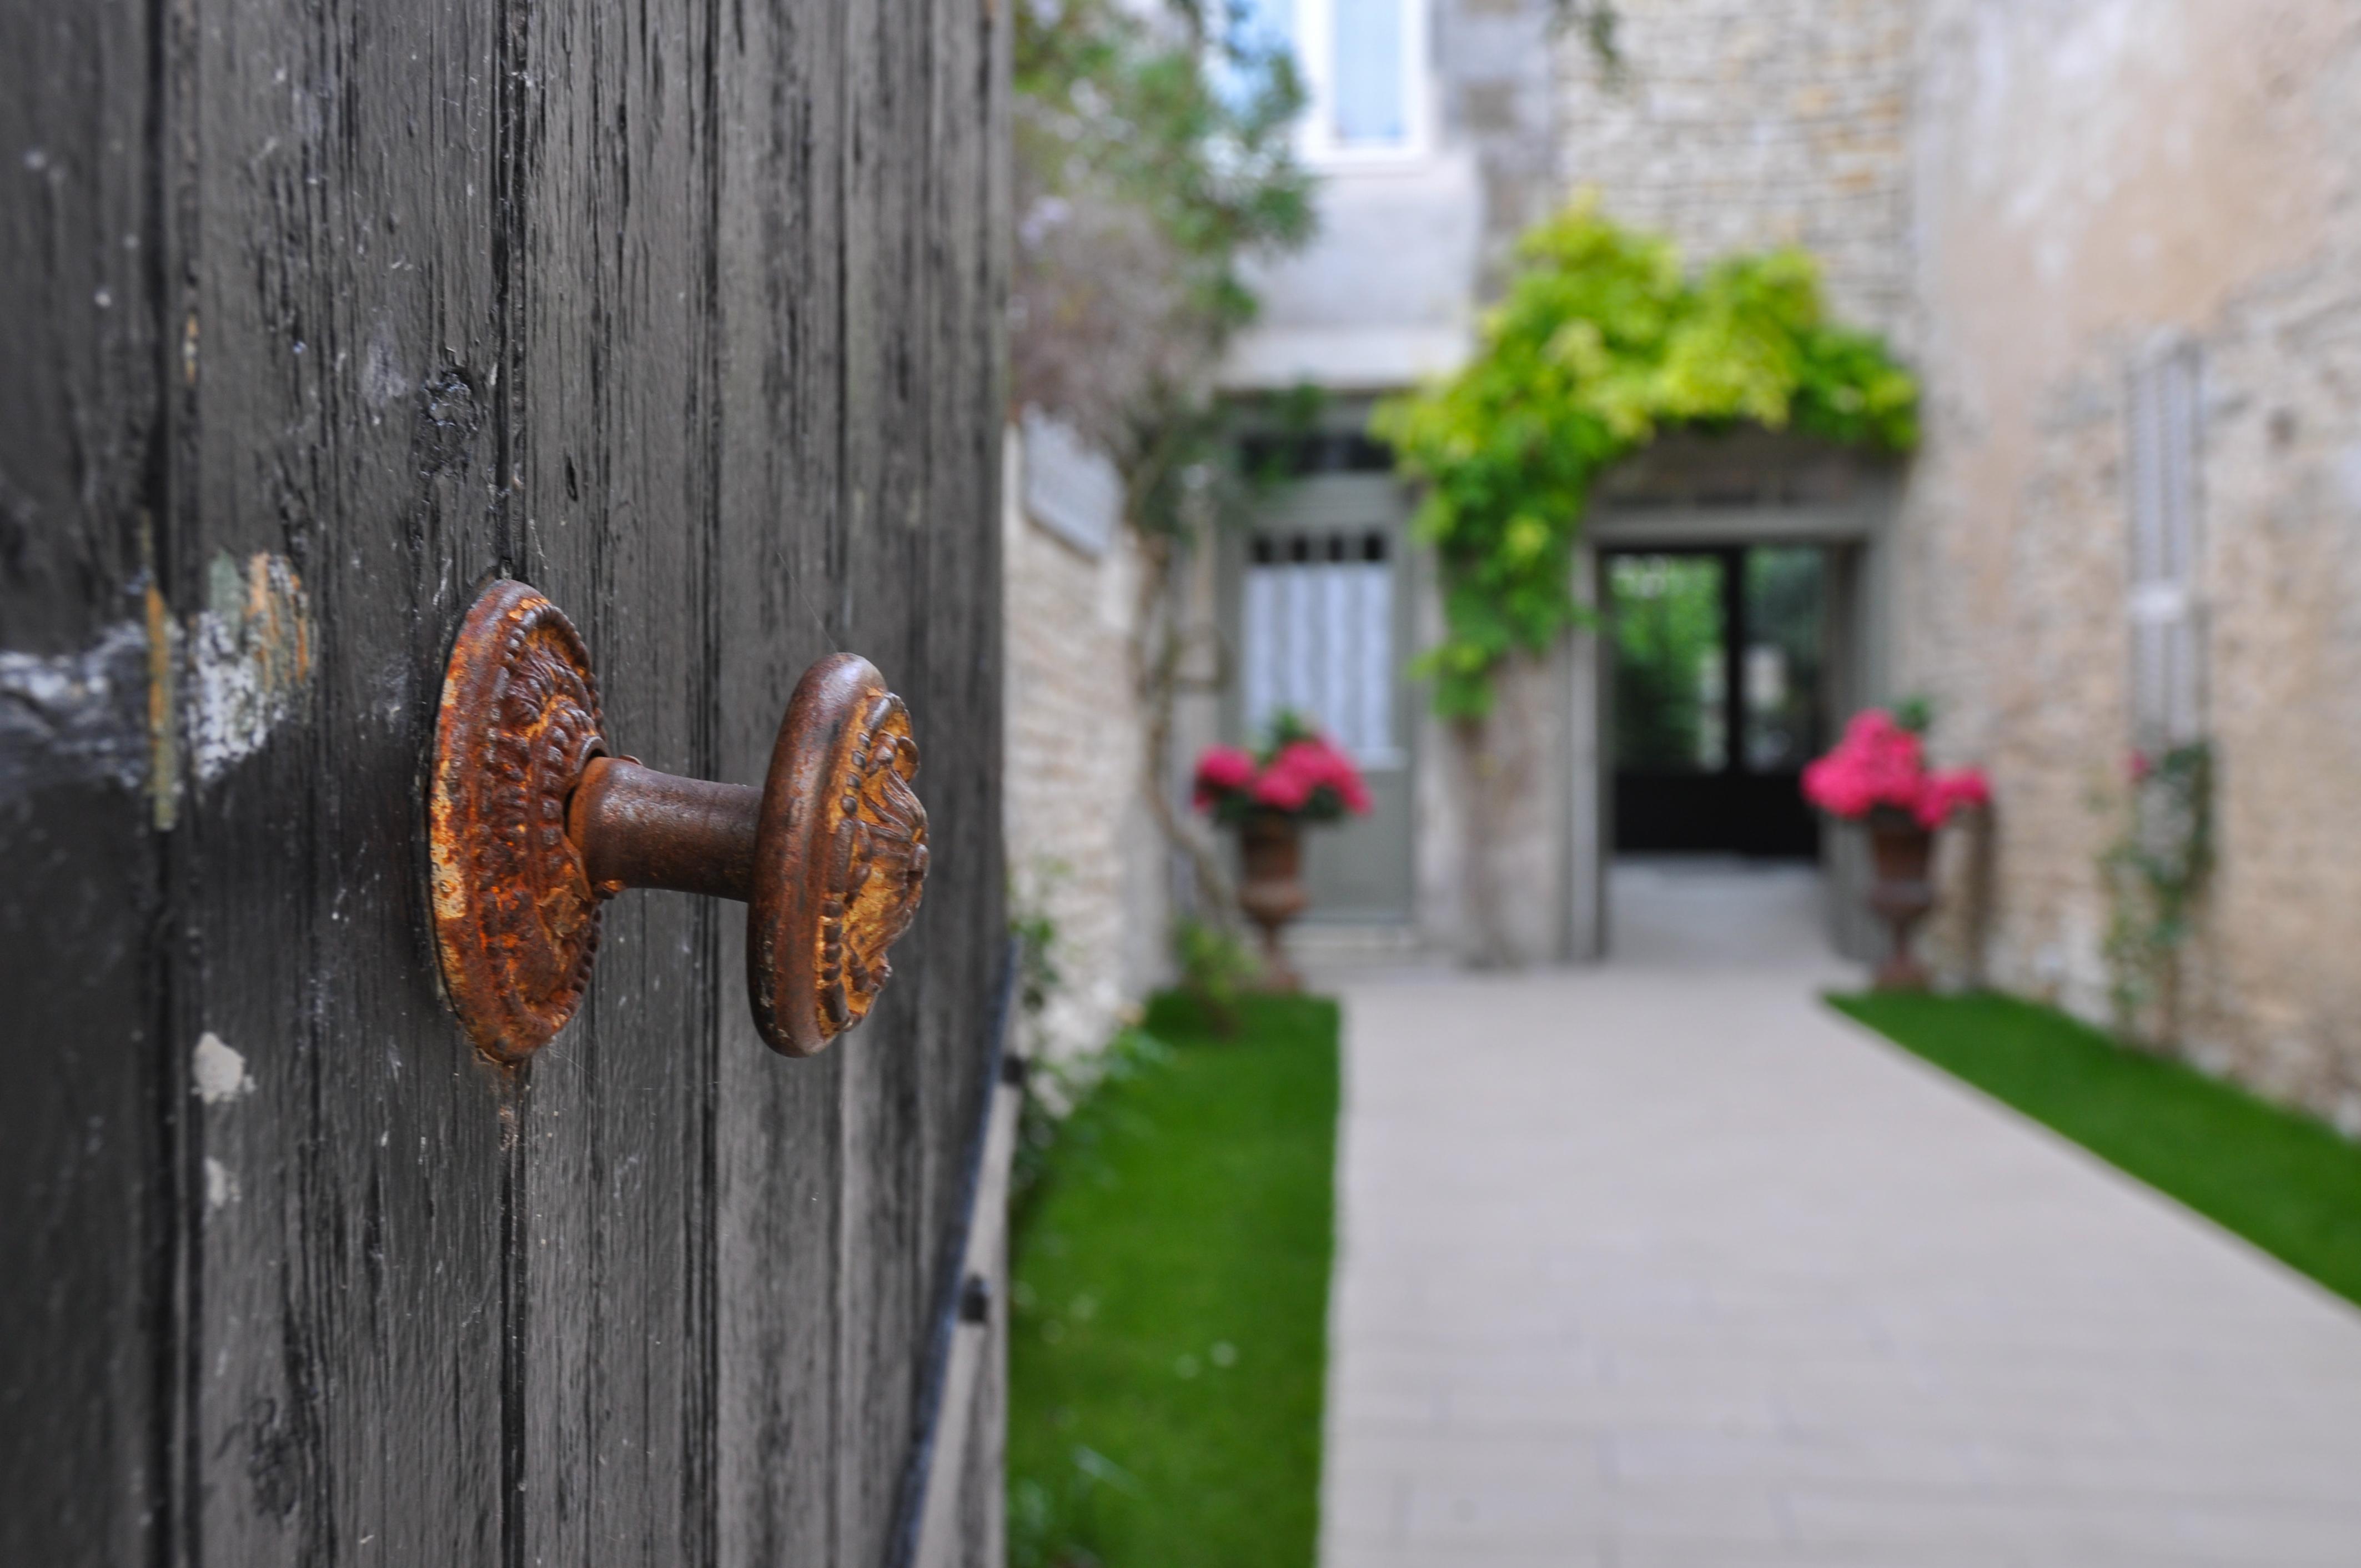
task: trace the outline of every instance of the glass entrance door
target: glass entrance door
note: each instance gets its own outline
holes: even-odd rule
[[[1613,554],[1605,564],[1610,623],[1615,849],[1622,852],[1698,850],[1807,860],[1818,852],[1818,824],[1799,795],[1800,769],[1822,743],[1823,550],[1811,544]]]

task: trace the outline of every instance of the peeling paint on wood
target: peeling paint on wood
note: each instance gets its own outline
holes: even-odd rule
[[[257,553],[242,565],[225,554],[215,557],[208,576],[209,604],[182,628],[174,623],[163,596],[152,584],[143,592],[144,619],[115,624],[83,652],[49,657],[0,651],[0,800],[16,799],[57,784],[105,782],[150,794],[159,829],[172,828],[182,786],[179,765],[181,730],[199,784],[211,783],[263,745],[277,728],[300,715],[312,672],[313,631],[302,582],[283,557]]]
[[[148,634],[139,622],[126,621],[108,629],[94,645],[79,653],[49,657],[0,651],[0,800],[21,799],[41,789],[65,784],[104,782],[137,789],[147,773]]]
[[[192,1078],[194,1092],[206,1104],[216,1104],[249,1094],[254,1086],[247,1071],[245,1058],[210,1030],[202,1035],[192,1054]]]
[[[280,556],[258,552],[241,565],[226,554],[216,554],[208,569],[208,604],[191,622],[188,637],[189,687],[185,703],[188,751],[199,784],[210,783],[263,745],[275,729],[297,714],[312,672],[312,627],[302,586],[291,565]]]

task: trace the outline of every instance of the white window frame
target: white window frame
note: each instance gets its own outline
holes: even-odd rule
[[[1322,170],[1399,168],[1425,162],[1433,151],[1432,62],[1430,53],[1431,0],[1397,0],[1403,11],[1402,91],[1404,134],[1400,142],[1381,146],[1344,144],[1337,141],[1333,129],[1334,89],[1333,53],[1336,0],[1294,0],[1295,29],[1293,43],[1295,64],[1307,101],[1295,130],[1296,149],[1308,166]]]

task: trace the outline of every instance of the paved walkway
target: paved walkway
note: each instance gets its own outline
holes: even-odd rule
[[[1620,887],[1624,957],[1604,968],[1499,979],[1345,974],[1348,1051],[1322,1554],[1325,1568],[1915,1565],[2361,1564],[2361,1313],[2060,1141],[1820,1008],[1812,992],[1842,972],[1792,938],[1710,911],[1809,909],[1808,882],[1713,887],[1669,873],[1653,888]]]

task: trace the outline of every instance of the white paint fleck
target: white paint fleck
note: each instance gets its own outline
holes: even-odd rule
[[[300,579],[285,558],[258,552],[242,565],[225,554],[215,556],[208,573],[208,607],[192,619],[189,640],[188,741],[199,783],[209,783],[262,746],[275,729],[297,712],[312,670],[308,606]]]
[[[247,1073],[245,1058],[210,1030],[201,1035],[192,1057],[192,1073],[196,1094],[208,1105],[232,1101],[252,1091],[253,1080]]]
[[[374,411],[372,420],[410,394],[411,384],[400,367],[399,345],[390,315],[380,317],[366,348],[360,380],[364,400]]]
[[[218,1211],[236,1200],[239,1194],[236,1178],[220,1160],[208,1157],[203,1163],[207,1211]]]

